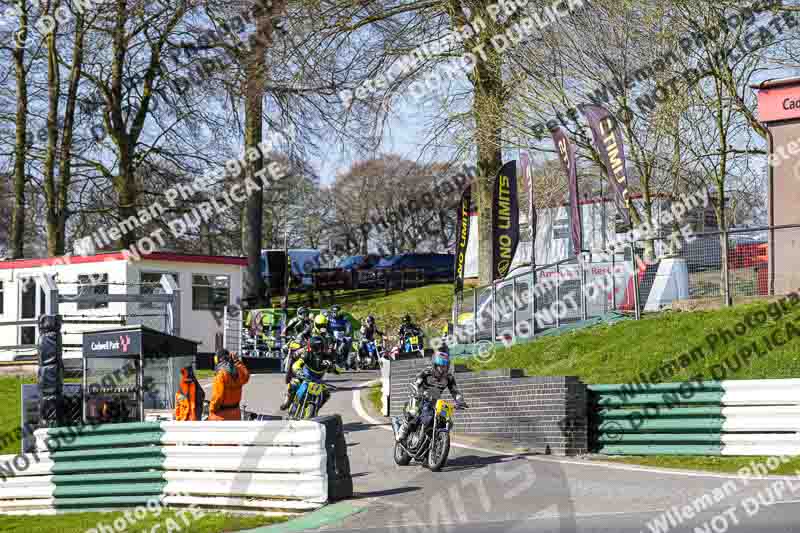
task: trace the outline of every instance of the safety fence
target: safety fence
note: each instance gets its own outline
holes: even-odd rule
[[[609,455],[717,455],[734,456],[800,454],[800,379],[777,380],[732,380],[645,385],[619,384],[590,386],[590,445],[593,451]]]
[[[625,244],[614,253],[583,252],[580,263],[576,257],[532,268],[523,264],[512,270],[511,275],[490,285],[466,290],[455,299],[453,312],[454,332],[460,343],[528,339],[548,330],[618,311],[640,318],[642,312],[650,312],[678,306],[697,307],[731,305],[765,297],[787,294],[800,286],[800,261],[795,242],[800,241],[800,225],[784,225],[683,235],[679,233]]]
[[[168,506],[189,506],[293,514],[315,509],[331,501],[352,496],[352,482],[341,420],[337,415],[309,421],[233,422],[180,422],[109,424],[86,428],[81,435],[73,427],[36,430],[37,452],[35,456],[16,456],[3,470],[6,480],[0,482],[0,513],[104,510],[145,505],[152,500]]]

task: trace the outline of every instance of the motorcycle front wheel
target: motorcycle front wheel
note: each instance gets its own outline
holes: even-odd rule
[[[431,444],[431,448],[429,452],[427,465],[430,470],[436,472],[440,471],[446,462],[449,453],[450,445],[450,437],[449,432],[443,432],[445,431],[436,433],[434,442]]]
[[[404,451],[400,444],[396,442],[394,450],[394,459],[396,464],[400,466],[407,466],[411,460],[411,456]]]

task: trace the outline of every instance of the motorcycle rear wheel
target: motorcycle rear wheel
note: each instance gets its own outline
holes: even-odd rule
[[[400,466],[405,466],[409,465],[411,460],[411,456],[404,451],[400,444],[396,442],[394,450],[394,459],[396,464]]]
[[[450,436],[448,432],[437,432],[434,441],[431,445],[427,460],[427,465],[430,470],[434,472],[439,472],[446,462],[449,454],[450,444]]]

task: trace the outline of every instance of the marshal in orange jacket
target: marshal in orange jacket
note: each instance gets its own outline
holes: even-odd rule
[[[241,420],[240,404],[243,386],[249,381],[250,374],[243,362],[237,358],[221,361],[216,368],[216,373],[213,381],[212,394],[209,406],[209,415],[208,420]]]

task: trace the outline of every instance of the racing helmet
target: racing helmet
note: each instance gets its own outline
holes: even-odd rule
[[[337,318],[339,318],[341,314],[341,308],[337,305],[333,305],[330,309],[330,313],[332,317]]]
[[[450,358],[449,353],[442,351],[438,351],[433,355],[432,360],[433,372],[435,377],[440,378],[446,375],[449,370]]]
[[[296,314],[299,317],[304,319],[308,318],[309,314],[309,309],[303,306],[302,306],[297,309]]]
[[[319,333],[327,333],[329,322],[328,317],[323,314],[319,314],[314,320],[314,330]]]
[[[366,324],[370,326],[373,326],[375,323],[375,317],[372,315],[368,315],[366,319]]]
[[[409,314],[405,314],[402,319],[402,323],[406,325],[411,323],[411,318]]]

